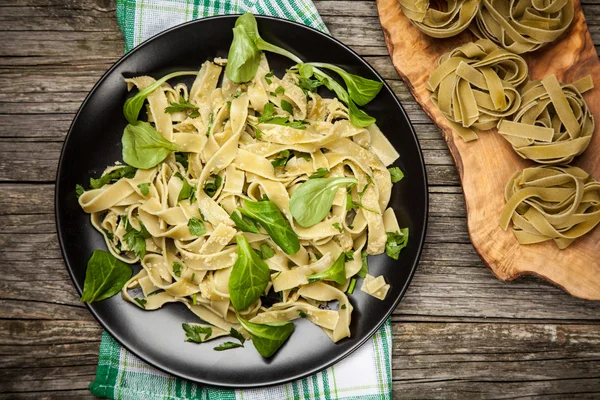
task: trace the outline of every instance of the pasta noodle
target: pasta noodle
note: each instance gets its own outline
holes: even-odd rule
[[[432,92],[431,99],[447,119],[456,132],[466,141],[477,139],[477,130],[488,130],[494,128],[500,119],[511,116],[519,108],[521,101],[517,87],[527,79],[528,69],[525,61],[522,57],[499,48],[489,40],[481,40],[462,45],[440,57],[439,66],[430,76],[426,88]]]
[[[569,164],[575,156],[580,155],[589,145],[595,125],[593,116],[581,94],[594,86],[590,75],[570,85],[560,84],[553,74],[540,81],[533,81],[526,84],[522,90],[522,103],[520,108],[514,116],[513,121],[505,120],[501,121],[497,130],[510,142],[514,149],[521,157],[532,160],[541,164]]]
[[[518,54],[534,51],[555,40],[570,26],[574,16],[573,0],[481,0],[481,6],[477,13],[476,22],[469,27],[478,38],[491,40],[499,45],[512,52]]]
[[[476,15],[480,5],[480,0],[447,0],[444,9],[432,9],[428,0],[399,0],[400,5],[404,14],[410,19],[412,23],[429,36],[437,38],[447,38],[458,34],[467,28]]]
[[[539,166],[525,169],[514,174],[506,185],[505,192],[506,205],[500,217],[500,228],[507,230],[511,221],[513,225],[513,233],[521,244],[539,243],[548,240],[554,240],[559,249],[563,249],[567,247],[577,238],[592,230],[600,221],[600,183],[580,168],[571,166]]]
[[[392,186],[388,168],[400,156],[377,127],[358,128],[350,124],[348,110],[338,99],[326,99],[313,92],[304,93],[297,84],[300,76],[290,69],[282,79],[273,75],[263,54],[256,76],[247,84],[235,84],[224,77],[219,88],[222,66],[207,61],[203,64],[192,86],[163,84],[148,96],[148,119],[164,139],[176,144],[183,152],[172,152],[161,162],[151,169],[138,169],[133,176],[85,192],[78,198],[82,209],[91,215],[92,225],[103,234],[110,253],[126,263],[141,262],[142,269],[128,281],[121,293],[124,299],[146,310],[155,310],[170,302],[182,302],[206,324],[197,328],[213,327],[212,337],[224,336],[234,327],[239,329],[236,312],[248,321],[257,323],[289,321],[304,316],[320,327],[336,342],[350,335],[352,306],[344,290],[362,267],[362,253],[379,254],[385,250],[387,226],[398,227],[394,214],[388,207]],[[263,259],[272,274],[265,293],[271,288],[282,296],[275,304],[265,304],[259,299],[243,311],[234,309],[229,291],[232,268],[239,256],[235,241],[241,234]],[[329,213],[324,220],[310,227],[298,226],[290,211],[290,196],[312,174],[324,169],[332,177],[353,177],[358,185],[338,189]],[[242,231],[233,215],[245,200],[258,201],[266,197],[274,203],[299,239],[299,250],[290,255],[277,245],[266,229]],[[341,255],[345,258],[343,283],[329,280],[313,281],[310,276],[327,270]],[[151,76],[126,79],[129,85],[142,89],[156,82]],[[165,108],[174,103],[189,104],[195,113],[183,111],[166,112]],[[146,254],[138,254],[135,240],[142,240]],[[377,289],[376,297],[384,298],[390,285]],[[337,310],[322,307],[331,300],[339,303]],[[273,107],[273,123],[264,117],[269,107]],[[118,165],[106,169],[104,176],[123,167]],[[361,206],[347,207],[348,197]]]

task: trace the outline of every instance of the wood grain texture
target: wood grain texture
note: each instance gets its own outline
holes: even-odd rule
[[[510,281],[527,274],[539,276],[555,284],[575,296],[587,299],[600,300],[600,229],[596,229],[589,234],[577,240],[565,250],[559,250],[552,241],[531,245],[520,245],[510,230],[504,231],[498,226],[499,216],[505,204],[504,187],[513,173],[534,164],[517,155],[506,140],[499,135],[496,130],[480,133],[477,141],[465,142],[455,133],[446,119],[432,102],[426,84],[430,74],[436,69],[438,57],[461,44],[474,40],[471,32],[464,32],[459,36],[442,40],[431,38],[420,31],[403,15],[397,0],[377,0],[378,9],[385,38],[394,66],[424,110],[441,129],[457,168],[465,197],[469,235],[476,250],[493,273],[500,279]],[[556,75],[559,81],[571,83],[590,74],[597,87],[584,96],[595,119],[600,122],[600,64],[579,0],[574,0],[575,16],[570,28],[558,40],[536,52],[524,56],[528,63],[531,79],[540,79],[550,74]],[[599,180],[600,178],[600,128],[596,125],[595,133],[587,151],[574,162]]]
[[[375,0],[316,0],[316,5],[333,35],[356,50],[386,79],[407,111],[423,149],[430,186],[430,218],[423,256],[408,292],[392,316],[393,330],[392,369],[394,399],[434,398],[467,399],[509,398],[588,399],[600,396],[600,303],[575,298],[533,276],[506,283],[491,276],[475,251],[468,237],[465,205],[457,171],[442,135],[404,85],[389,59],[384,37],[378,26]],[[58,153],[79,103],[101,75],[122,55],[123,45],[115,18],[115,0],[0,0],[0,127],[0,263],[3,275],[0,284],[0,399],[94,399],[86,387],[94,379],[101,329],[77,297],[59,251],[53,212],[53,192]],[[588,0],[583,5],[595,45],[600,45],[600,0]],[[35,37],[36,45],[28,49]]]

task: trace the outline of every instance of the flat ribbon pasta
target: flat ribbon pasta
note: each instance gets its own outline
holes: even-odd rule
[[[440,57],[437,69],[431,74],[427,83],[427,89],[433,92],[431,99],[447,119],[458,134],[466,141],[477,139],[477,130],[488,130],[495,127],[500,119],[509,117],[516,112],[522,102],[517,87],[527,79],[528,69],[525,60],[521,57],[499,48],[489,40],[480,40],[462,45]]]
[[[529,82],[522,88],[522,105],[511,121],[507,120],[501,121],[497,130],[510,142],[513,148],[521,157],[532,160],[541,164],[568,164],[577,156],[583,153],[590,143],[595,125],[593,116],[581,94],[594,86],[590,75],[570,85],[566,84],[560,84],[554,75],[550,75],[541,80]]]
[[[511,221],[513,225],[513,233],[521,244],[539,243],[548,240],[554,240],[559,249],[563,249],[567,247],[577,238],[582,236],[592,230],[600,221],[600,183],[580,168],[569,166],[542,166],[529,168],[516,172],[510,179],[505,188],[505,198],[507,203],[500,216],[500,228],[507,230]]]
[[[572,0],[481,0],[481,5],[476,17],[476,23],[470,25],[470,29],[478,38],[490,40],[512,52],[518,54],[534,51],[555,40],[570,26],[574,16],[574,5]]]
[[[400,5],[404,14],[409,18],[411,22],[423,32],[429,36],[437,38],[446,38],[457,35],[467,28],[476,15],[480,5],[480,0],[447,0],[445,5],[440,10],[431,8],[429,0],[399,0]]]

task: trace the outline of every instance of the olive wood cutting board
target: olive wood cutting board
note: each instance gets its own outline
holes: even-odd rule
[[[499,279],[509,281],[523,275],[536,275],[549,281],[575,296],[587,299],[600,300],[600,227],[596,227],[590,234],[576,240],[566,250],[559,250],[552,241],[529,245],[520,245],[510,229],[505,232],[498,224],[500,214],[505,204],[503,188],[513,173],[534,164],[519,157],[504,138],[495,129],[479,133],[479,139],[466,143],[454,132],[444,117],[432,103],[426,83],[431,72],[436,69],[438,57],[459,45],[476,39],[468,30],[455,37],[447,39],[430,38],[413,26],[403,14],[397,0],[377,0],[378,13],[390,56],[397,71],[423,109],[440,128],[454,160],[462,185],[466,204],[469,235],[474,247],[484,262]],[[587,150],[573,162],[600,181],[600,65],[579,0],[574,0],[575,14],[571,27],[554,42],[535,52],[524,55],[528,63],[530,79],[539,79],[554,73],[560,82],[570,83],[591,74],[596,87],[584,95],[596,122],[595,132]]]

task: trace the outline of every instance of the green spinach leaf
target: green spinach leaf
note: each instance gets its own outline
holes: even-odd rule
[[[274,256],[275,255],[275,251],[268,245],[266,243],[262,243],[260,247],[260,253],[261,259],[265,260],[270,258]]]
[[[300,248],[298,237],[288,222],[274,203],[270,200],[254,201],[244,200],[243,207],[238,208],[241,214],[258,222],[267,232],[273,241],[287,254],[295,254]]]
[[[310,65],[331,70],[340,75],[346,84],[351,101],[352,100],[358,105],[363,106],[365,105],[375,98],[382,88],[383,84],[382,82],[371,80],[357,75],[351,74],[336,65],[325,63],[310,63]]]
[[[246,309],[254,303],[264,292],[270,279],[270,271],[267,265],[256,253],[252,248],[243,234],[236,235],[237,245],[238,257],[233,266],[228,284],[231,303],[237,311],[241,311]]]
[[[175,77],[187,75],[197,75],[198,71],[181,71],[169,74],[157,80],[150,85],[140,91],[132,97],[126,100],[123,107],[123,112],[125,117],[130,124],[136,124],[139,114],[144,102],[149,95],[167,81]]]
[[[179,203],[181,200],[190,199],[195,191],[195,187],[189,184],[186,178],[184,178],[179,172],[175,172],[174,176],[180,179],[183,183],[182,189],[180,191],[178,195],[178,198],[177,202]]]
[[[287,340],[294,330],[294,324],[289,322],[281,323],[269,323],[259,324],[250,322],[243,319],[238,316],[238,319],[243,328],[248,332],[256,349],[263,357],[267,358],[273,355],[283,344]]]
[[[301,184],[293,193],[290,200],[290,212],[301,227],[310,227],[322,221],[330,211],[336,193],[341,187],[356,184],[358,179],[343,177],[333,177],[331,178],[320,178],[310,179]]]
[[[314,273],[308,276],[308,279],[310,283],[322,280],[327,280],[334,281],[340,285],[344,284],[346,280],[345,267],[346,256],[343,252],[336,260],[331,267],[320,273]]]
[[[387,239],[385,247],[386,253],[391,259],[397,260],[402,249],[406,247],[408,243],[409,232],[408,228],[404,228],[399,231],[395,232],[387,232]]]
[[[260,51],[245,28],[240,22],[241,16],[236,22],[233,32],[233,40],[230,47],[228,55],[228,62],[225,70],[228,79],[236,83],[240,83],[247,82],[253,79],[256,74],[260,61]]]
[[[103,300],[111,297],[120,292],[125,283],[131,278],[132,270],[129,265],[119,260],[111,254],[105,251],[99,250],[95,250],[88,262],[81,301],[90,303]]]
[[[349,114],[351,122],[354,126],[362,128],[367,127],[375,123],[376,119],[370,116],[365,112],[357,107],[353,100],[349,100],[348,105]]]
[[[163,138],[154,127],[148,123],[139,121],[136,125],[129,124],[125,128],[122,138],[122,144],[123,148],[122,153],[123,161],[133,167],[144,169],[148,169],[152,168],[161,162],[173,151],[179,151],[179,146]]]
[[[230,216],[236,225],[237,228],[245,232],[260,233],[258,228],[253,220],[244,216],[240,214],[235,210]]]

